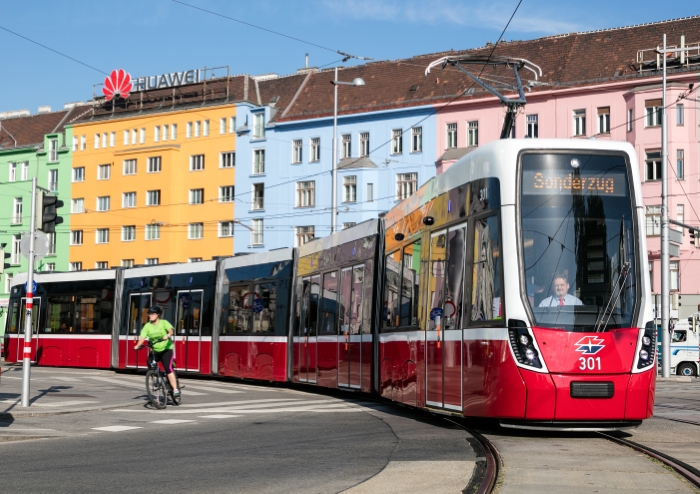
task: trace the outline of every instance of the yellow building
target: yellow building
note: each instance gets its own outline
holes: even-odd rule
[[[72,188],[70,205],[71,231],[69,259],[73,270],[202,260],[233,254],[233,242],[236,108],[230,97],[230,83],[226,80],[225,97],[213,98],[215,85],[196,85],[189,87],[188,100],[183,104],[183,90],[168,89],[134,94],[112,106],[103,100],[95,111],[73,124]]]

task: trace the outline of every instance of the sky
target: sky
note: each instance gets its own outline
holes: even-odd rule
[[[112,69],[123,68],[135,78],[206,67],[228,66],[231,74],[290,74],[304,66],[305,54],[309,54],[310,66],[344,66],[337,51],[380,60],[392,60],[453,49],[478,47],[497,40],[520,0],[127,0],[112,3],[104,0],[0,0],[0,74],[0,111],[26,109],[35,114],[38,106],[48,105],[58,111],[67,102],[91,100],[94,85],[102,82]],[[667,3],[647,0],[523,0],[504,35],[505,40],[522,40],[563,33],[611,28],[691,16],[700,14],[700,6],[692,1]],[[350,60],[345,66],[364,62]]]

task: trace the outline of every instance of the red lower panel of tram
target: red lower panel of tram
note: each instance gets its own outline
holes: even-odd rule
[[[31,356],[38,366],[97,368],[110,368],[111,337],[107,335],[68,335],[64,336],[56,335],[41,335],[32,337],[32,349]],[[7,362],[21,362],[23,358],[24,335],[5,335],[5,354]]]
[[[223,376],[281,382],[286,381],[287,357],[287,338],[274,336],[221,336],[219,343],[219,375]]]

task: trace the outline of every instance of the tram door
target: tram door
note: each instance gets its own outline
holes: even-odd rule
[[[361,388],[361,356],[362,338],[361,331],[363,295],[364,265],[345,268],[341,271],[340,304],[340,332],[338,355],[338,386]]]
[[[33,297],[32,320],[31,358],[32,363],[36,362],[37,358],[38,342],[38,332],[40,313],[41,299],[37,297]],[[26,298],[22,298],[19,321],[17,347],[17,362],[22,362],[24,357],[24,339],[26,324]]]
[[[129,309],[128,332],[126,344],[126,366],[130,368],[145,368],[147,365],[147,351],[143,349],[138,351],[132,349],[138,342],[141,330],[148,321],[148,310],[151,306],[152,302],[152,296],[150,293],[130,294]]]
[[[429,287],[428,327],[426,333],[426,365],[427,369],[426,402],[429,406],[441,407],[458,410],[462,409],[462,325],[461,321],[464,277],[466,226],[460,225],[449,230],[436,233],[431,236]]]
[[[200,369],[200,361],[202,306],[203,290],[187,290],[185,291],[179,291],[177,295],[177,315],[175,327],[175,348],[176,362],[178,369],[197,373]]]
[[[311,277],[306,277],[302,279],[303,292],[302,299],[302,310],[299,339],[298,343],[299,367],[299,381],[316,383],[316,351],[318,308],[318,304],[320,289],[320,275],[316,275]]]

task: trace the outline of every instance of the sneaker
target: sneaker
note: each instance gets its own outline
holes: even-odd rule
[[[173,390],[173,396],[177,398],[178,397],[180,397],[180,393],[179,389],[175,389],[177,390]]]

